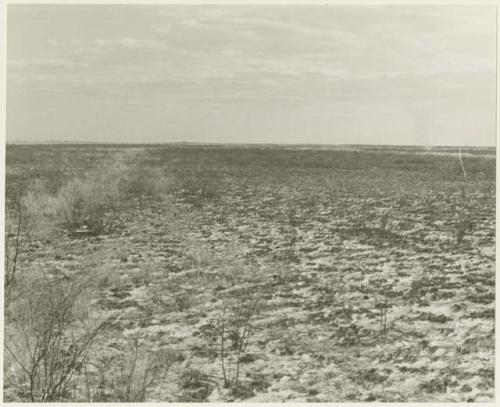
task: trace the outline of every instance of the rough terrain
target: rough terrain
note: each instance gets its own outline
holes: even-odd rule
[[[41,150],[28,146],[7,146],[7,199],[34,176],[45,177],[54,191],[67,179],[101,162],[129,154],[132,162],[157,170],[173,181],[163,200],[137,196],[121,213],[123,228],[102,236],[75,236],[61,230],[55,239],[31,240],[19,263],[25,272],[38,267],[68,275],[97,271],[102,281],[92,300],[92,313],[111,317],[110,326],[94,351],[102,358],[125,352],[128,339],[137,338],[147,350],[167,351],[173,361],[147,395],[147,401],[219,401],[242,400],[250,402],[314,401],[493,401],[494,393],[495,239],[495,159],[472,151],[463,157],[467,175],[464,179],[457,155],[419,154],[410,149],[396,152],[369,149],[349,150],[282,149],[277,147],[123,146],[46,146]],[[219,339],[215,329],[225,303],[243,298],[259,302],[247,348],[241,361],[240,392],[223,387]],[[188,372],[199,372],[196,386],[183,379]]]

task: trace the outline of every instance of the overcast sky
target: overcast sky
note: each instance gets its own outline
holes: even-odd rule
[[[268,6],[177,6],[9,5],[7,35],[7,140],[47,141],[162,142],[180,141],[207,142],[415,144],[424,145],[495,145],[495,122],[496,28],[494,7]]]

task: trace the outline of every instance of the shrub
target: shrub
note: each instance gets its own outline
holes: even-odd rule
[[[120,223],[119,217],[122,198],[119,190],[117,181],[113,179],[113,173],[101,173],[97,174],[81,179],[76,178],[71,180],[60,189],[56,198],[56,216],[62,224],[64,226],[71,231],[82,229],[94,234],[110,233],[116,229]]]
[[[236,382],[231,386],[231,390],[230,392],[231,396],[237,399],[243,400],[254,396],[255,394],[250,385],[241,383],[240,382]]]
[[[120,222],[119,216],[122,203],[122,197],[118,185],[117,171],[114,166],[94,172],[84,177],[71,179],[59,189],[55,196],[49,194],[42,182],[36,181],[30,185],[20,201],[25,217],[26,229],[31,231],[38,237],[51,232],[55,226],[60,225],[70,231],[82,229],[94,234],[109,233],[116,229]]]
[[[7,203],[5,215],[5,261],[4,286],[6,290],[6,300],[8,303],[12,288],[15,284],[16,277],[18,270],[18,261],[19,257],[23,252],[27,242],[32,238],[47,238],[54,229],[51,225],[53,220],[54,206],[55,199],[47,193],[46,185],[41,180],[35,180],[27,186],[27,190],[19,194],[14,200]]]
[[[4,287],[7,297],[9,297],[10,289],[15,285],[18,257],[22,249],[22,230],[24,222],[22,205],[17,200],[16,213],[13,215],[6,211],[5,224],[5,250],[4,273]]]
[[[55,212],[56,199],[48,193],[45,183],[39,180],[36,180],[28,186],[26,191],[22,196],[20,200],[20,208],[24,215],[24,224],[23,228],[26,232],[27,237],[30,235],[36,238],[43,238],[48,236],[53,230],[53,224]]]
[[[25,214],[25,220],[30,223],[30,228],[37,232],[46,232],[51,230],[56,224],[73,233],[81,233],[98,235],[111,233],[119,228],[122,223],[120,216],[125,206],[129,206],[132,198],[138,197],[142,208],[142,198],[147,197],[163,201],[169,191],[171,180],[160,171],[147,168],[139,164],[125,164],[120,160],[114,163],[103,166],[85,175],[71,179],[61,186],[55,195],[50,195],[42,181],[36,181],[29,186],[21,201]]]
[[[375,306],[376,309],[379,309],[380,313],[379,324],[379,333],[386,334],[387,332],[387,313],[391,306],[388,302],[388,299],[387,294],[383,300],[383,301],[376,303]]]
[[[244,298],[230,305],[223,304],[223,309],[218,321],[217,328],[218,341],[220,344],[219,355],[221,363],[221,368],[225,387],[230,387],[237,386],[239,382],[240,367],[249,343],[249,341],[254,331],[254,321],[260,310],[260,293],[256,293],[253,297]]]
[[[67,227],[76,229],[82,226],[84,221],[84,204],[86,199],[85,196],[85,185],[82,180],[77,179],[73,179],[61,188],[58,194],[57,209],[56,208],[57,213],[62,219],[64,223]]]
[[[208,397],[213,387],[212,380],[204,373],[195,369],[187,369],[182,372],[179,377],[179,385],[182,390],[182,392],[179,398],[181,402],[202,402]]]
[[[183,293],[179,294],[174,297],[175,306],[177,310],[182,312],[187,310],[191,308],[193,305],[194,301],[193,294]]]
[[[153,352],[144,349],[138,338],[132,338],[127,343],[120,356],[100,357],[94,364],[98,371],[98,379],[94,380],[86,373],[86,391],[88,401],[95,402],[107,401],[122,402],[142,402],[146,400],[148,395],[157,383],[162,372],[168,371],[175,358],[174,354],[164,351]]]
[[[76,384],[76,376],[87,363],[89,351],[106,324],[91,320],[85,305],[85,292],[89,282],[80,279],[62,278],[55,279],[47,276],[42,269],[41,275],[24,275],[17,288],[19,294],[15,300],[11,302],[6,310],[6,320],[9,322],[5,330],[4,346],[5,366],[11,366],[6,371],[6,382],[16,389],[16,398],[26,401],[41,402],[56,402],[70,399]]]

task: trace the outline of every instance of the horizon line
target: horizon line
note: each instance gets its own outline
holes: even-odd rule
[[[5,140],[5,145],[88,145],[194,145],[205,146],[203,145],[216,146],[252,146],[301,147],[305,146],[310,147],[339,147],[362,146],[384,147],[431,148],[473,148],[496,149],[496,145],[471,145],[467,144],[455,145],[410,144],[386,144],[364,143],[297,143],[281,143],[249,142],[208,142],[186,141],[151,142],[133,141],[126,141],[122,142],[108,141],[90,141],[78,140],[74,141],[64,140],[15,140],[11,141]]]

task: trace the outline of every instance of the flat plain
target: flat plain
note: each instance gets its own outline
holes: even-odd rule
[[[495,148],[463,148],[464,175],[456,148],[436,148],[372,146],[314,147],[203,145],[66,145],[8,145],[6,153],[6,248],[8,256],[5,306],[4,401],[246,401],[250,402],[441,401],[492,401],[494,396],[495,234]],[[54,317],[52,310],[68,304],[68,315]]]

